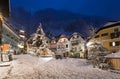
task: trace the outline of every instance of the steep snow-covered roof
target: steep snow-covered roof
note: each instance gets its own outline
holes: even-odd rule
[[[120,58],[120,52],[116,52],[118,53],[107,54],[109,55],[105,56],[107,58]]]
[[[69,38],[70,40],[72,36],[77,35],[81,36],[82,40],[83,39],[85,38],[80,34],[76,32],[74,32]]]
[[[61,35],[60,38],[68,38],[64,35]]]
[[[117,23],[120,23],[119,21],[117,22],[107,22],[103,27],[109,26]]]
[[[120,21],[116,21],[118,22],[109,22],[107,23],[102,27],[95,32],[97,33],[101,30],[112,27],[116,27],[114,26],[120,25]]]

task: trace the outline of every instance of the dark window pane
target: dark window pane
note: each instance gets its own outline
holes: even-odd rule
[[[68,45],[66,45],[66,48],[68,48]]]
[[[114,32],[118,32],[119,30],[120,29],[116,28],[115,27]]]
[[[112,42],[110,42],[109,45],[112,46]]]
[[[120,42],[118,40],[116,43],[115,41],[115,46],[119,46],[120,44]]]
[[[104,33],[100,36],[107,36],[108,34],[109,33]]]
[[[99,38],[99,35],[96,35],[95,38]]]
[[[115,33],[111,33],[111,39],[115,38]]]

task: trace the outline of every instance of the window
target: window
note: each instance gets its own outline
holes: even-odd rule
[[[119,37],[120,37],[120,31],[115,34]]]
[[[118,38],[120,37],[120,32],[114,32],[116,33],[111,33],[111,39]]]
[[[99,38],[99,35],[96,35],[95,38]]]
[[[79,38],[78,34],[77,37],[78,38]]]
[[[64,42],[66,42],[66,39],[64,39]]]
[[[100,36],[107,36],[108,34],[109,33],[104,33]]]
[[[13,39],[13,37],[10,38]]]
[[[112,42],[110,42],[109,45],[112,46]]]
[[[116,44],[114,45],[119,46],[120,44],[120,42],[118,41],[114,43]]]
[[[111,42],[109,43],[111,47],[112,46],[120,46],[120,41],[115,41],[117,42]]]
[[[68,44],[67,43],[66,48],[68,48]]]
[[[49,43],[47,40],[46,43]]]
[[[7,34],[5,35],[9,37],[11,35]]]
[[[116,46],[116,43],[114,42],[112,42],[112,46]]]
[[[72,46],[77,45],[79,44],[79,40],[73,40],[75,41],[71,41]]]
[[[119,30],[120,29],[116,28],[115,27],[114,32],[118,32]]]

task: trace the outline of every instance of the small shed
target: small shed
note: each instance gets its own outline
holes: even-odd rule
[[[120,52],[116,52],[118,53],[107,54],[109,55],[105,56],[107,58],[108,62],[112,67],[114,69],[120,69]]]

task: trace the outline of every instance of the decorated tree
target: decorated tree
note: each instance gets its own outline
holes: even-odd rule
[[[32,44],[33,51],[34,49],[35,51],[33,52],[35,52],[37,56],[46,55],[50,55],[53,53],[49,50],[48,45],[48,39],[45,34],[42,28],[42,24],[40,23],[39,27],[37,29],[35,34],[34,32],[34,34],[30,39],[28,42]]]

